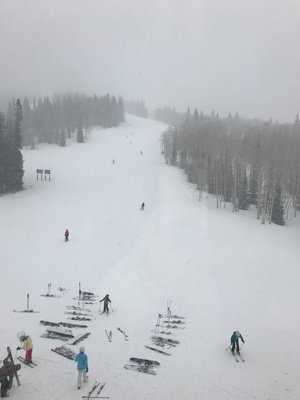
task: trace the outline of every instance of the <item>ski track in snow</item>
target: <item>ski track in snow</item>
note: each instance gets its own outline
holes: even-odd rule
[[[11,390],[11,398],[26,400],[79,399],[88,392],[96,379],[107,383],[101,395],[108,395],[111,399],[250,400],[300,400],[299,351],[297,343],[300,320],[298,311],[299,293],[299,224],[296,220],[287,227],[258,224],[252,212],[231,213],[230,209],[216,209],[208,195],[199,202],[197,192],[179,169],[166,165],[160,153],[160,135],[166,125],[128,115],[127,122],[118,128],[93,130],[87,143],[70,145],[66,148],[44,145],[37,150],[24,150],[26,191],[0,197],[1,279],[0,283],[1,339],[0,357],[4,358],[6,345],[10,345],[14,356],[17,343],[16,333],[23,329],[34,339],[33,359],[39,364],[34,370],[23,365],[20,373],[21,387]],[[79,280],[84,290],[91,290],[100,295],[111,294],[113,311],[108,317],[98,314],[99,305],[86,306],[93,309],[93,319],[89,324],[90,337],[73,349],[84,345],[89,357],[89,382],[78,392],[76,388],[76,368],[74,363],[49,350],[62,342],[39,338],[46,328],[39,325],[40,320],[64,321],[65,306],[73,304],[72,297],[76,296]],[[145,344],[151,345],[150,337],[159,312],[166,312],[166,303],[171,299],[171,307],[176,314],[186,316],[186,329],[177,331],[175,337],[181,344],[171,351],[170,358],[143,348]],[[123,369],[130,357],[143,357],[160,361],[156,377]],[[226,349],[231,332],[239,328],[247,342],[241,350],[247,362],[238,364]],[[60,298],[44,298],[39,295],[46,292],[48,282],[52,282],[53,287],[63,286],[70,290]],[[36,182],[35,168],[51,168],[52,182]],[[31,315],[12,313],[12,309],[25,309],[27,292],[31,293],[31,307],[41,312]],[[66,227],[70,229],[70,242],[64,244],[63,235]],[[117,327],[124,328],[129,337],[128,343],[118,331]],[[112,343],[108,342],[104,329],[113,330]],[[145,212],[139,210],[141,201],[145,201]]]

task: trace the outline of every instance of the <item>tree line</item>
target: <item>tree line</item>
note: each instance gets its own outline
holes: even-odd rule
[[[177,113],[173,108],[158,109],[155,113],[156,118],[172,125],[162,136],[162,149],[166,162],[184,169],[189,181],[196,184],[200,195],[205,191],[215,196],[217,207],[224,207],[231,202],[233,212],[241,210],[247,210],[252,206],[256,206],[256,217],[263,223],[268,222],[283,225],[291,215],[296,216],[296,212],[300,209],[300,122],[298,114],[294,123],[280,123],[276,122],[244,119],[237,114],[233,116],[229,114],[226,118],[221,118],[215,111],[208,115],[196,110],[192,113],[188,110],[185,114]]]
[[[47,97],[30,100],[25,98],[23,102],[23,114],[22,129],[23,145],[34,147],[36,143],[55,143],[62,146],[66,145],[66,138],[71,138],[72,133],[77,130],[77,141],[83,141],[83,135],[82,131],[94,126],[101,126],[105,128],[113,127],[124,121],[124,106],[122,98],[117,99],[113,96],[107,95],[99,97],[97,96],[88,96],[81,94],[68,94],[64,95],[54,95],[51,99]],[[10,104],[9,110],[13,108]]]
[[[10,101],[6,114],[0,112],[0,193],[13,192],[23,189],[23,158],[21,150],[24,145],[34,148],[37,143],[53,143],[64,147],[67,141],[76,131],[76,140],[80,143],[85,141],[84,131],[94,126],[101,126],[105,128],[116,126],[124,121],[124,107],[122,98],[117,99],[113,96],[107,95],[99,97],[80,94],[68,94],[66,95],[56,95],[51,98],[47,97],[30,100],[26,97],[22,103],[20,99]]]

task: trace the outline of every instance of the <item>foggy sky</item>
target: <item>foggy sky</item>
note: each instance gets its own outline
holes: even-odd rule
[[[187,104],[207,112],[214,109],[222,114],[238,111],[243,115],[284,120],[293,120],[296,113],[300,111],[300,1],[293,0],[129,0],[0,0],[0,92],[43,95],[67,90],[103,93],[108,92],[130,99],[144,99],[149,106],[172,105],[185,111]]]

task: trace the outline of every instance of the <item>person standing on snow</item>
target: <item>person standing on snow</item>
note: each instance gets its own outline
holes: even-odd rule
[[[237,354],[241,353],[240,352],[239,343],[239,338],[244,344],[245,342],[242,336],[239,331],[234,331],[231,337],[231,350],[234,355],[236,349]]]
[[[111,303],[111,301],[108,294],[107,293],[105,297],[104,295],[104,298],[99,301],[99,303],[104,302],[104,306],[102,314],[103,313],[107,313],[108,315],[109,311],[109,303]]]
[[[22,333],[19,338],[20,341],[22,345],[17,347],[17,350],[21,350],[21,349],[25,350],[25,362],[27,363],[31,363],[32,361],[32,354],[33,346],[32,341],[29,335],[27,335],[24,333]]]
[[[68,229],[66,229],[64,234],[65,238],[65,241],[68,241],[69,239],[69,233]]]
[[[140,209],[143,211],[145,207],[145,203],[143,202],[142,201]]]
[[[82,345],[82,347],[80,347],[79,352],[76,356],[75,359],[76,364],[77,362],[77,369],[78,373],[77,384],[77,388],[79,389],[81,388],[82,380],[83,378],[83,382],[87,382],[88,362],[88,358],[86,354],[85,353],[85,349]]]

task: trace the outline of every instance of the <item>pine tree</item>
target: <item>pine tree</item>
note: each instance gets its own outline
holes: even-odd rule
[[[243,168],[241,172],[238,191],[238,205],[239,209],[244,210],[248,210],[249,206],[248,193],[248,182],[246,172],[247,171]]]
[[[281,188],[279,184],[277,182],[275,189],[275,191],[273,203],[271,218],[271,222],[272,222],[279,225],[285,225],[284,214],[284,209],[282,205],[281,194]]]
[[[65,147],[66,145],[66,134],[64,129],[63,128],[60,132],[59,140],[59,144],[61,147]]]
[[[80,125],[77,131],[77,142],[80,143],[84,143],[84,139],[82,127]]]
[[[5,170],[4,172],[5,164],[5,156],[7,149],[7,145],[5,139],[6,128],[5,123],[5,119],[4,114],[3,115],[0,111],[0,193],[6,192],[5,191]]]
[[[251,171],[249,181],[249,192],[248,194],[249,204],[257,205],[257,198],[258,184],[257,180],[258,178],[256,169],[252,168],[251,167]]]
[[[14,129],[13,134],[14,138],[15,146],[17,149],[21,149],[22,147],[21,127],[21,123],[23,118],[22,104],[21,106],[20,98],[19,100],[18,98],[14,106]]]

